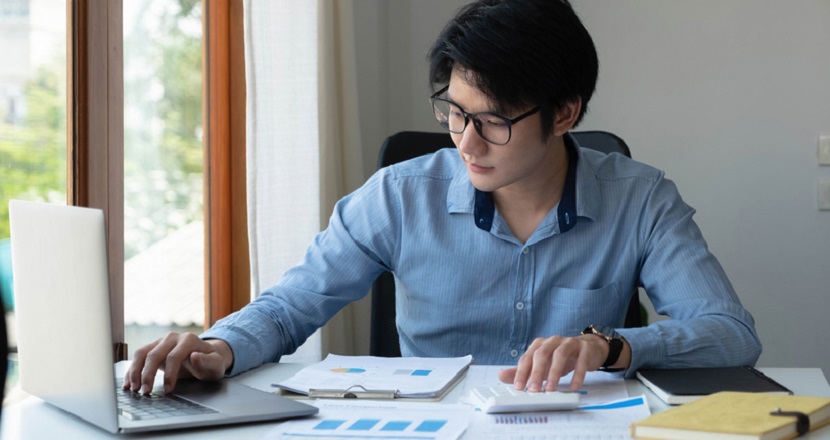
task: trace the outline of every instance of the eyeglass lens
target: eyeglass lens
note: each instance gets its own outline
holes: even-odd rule
[[[485,140],[495,144],[506,144],[510,138],[510,122],[503,117],[490,113],[480,113],[468,116],[463,110],[448,101],[437,99],[433,101],[433,109],[437,120],[444,128],[453,133],[459,133],[463,132],[466,126],[468,119],[472,119],[475,128],[479,135]]]

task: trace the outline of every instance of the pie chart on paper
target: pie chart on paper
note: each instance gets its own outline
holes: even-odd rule
[[[330,370],[331,372],[338,373],[363,373],[367,370],[360,368],[335,368]]]

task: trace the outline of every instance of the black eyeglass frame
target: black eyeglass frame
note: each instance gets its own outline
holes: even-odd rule
[[[467,113],[461,106],[454,102],[446,99],[438,97],[448,90],[449,84],[432,95],[429,99],[433,109],[433,113],[439,125],[451,133],[460,134],[465,130],[470,120],[472,120],[476,131],[479,136],[486,141],[496,145],[504,145],[508,143],[512,137],[512,126],[518,122],[540,111],[540,107],[537,106],[526,112],[512,119],[490,112]],[[485,137],[482,131],[482,123],[477,116],[486,114],[500,119],[505,122],[508,130],[508,136],[506,141],[502,143],[495,142]],[[449,123],[447,120],[446,125],[439,120],[435,108],[435,101],[444,102],[458,108],[464,117],[464,123],[461,131],[454,131],[449,128]]]

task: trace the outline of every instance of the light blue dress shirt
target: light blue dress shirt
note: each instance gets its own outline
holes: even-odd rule
[[[450,149],[381,169],[360,188],[337,203],[327,229],[316,236],[301,262],[241,311],[221,320],[201,337],[226,340],[235,354],[231,376],[292,352],[345,305],[365,296],[378,275],[386,269],[396,274],[397,322],[403,356],[448,357],[472,354],[477,364],[514,364],[535,338],[557,335],[575,336],[590,324],[614,327],[629,343],[633,354],[628,375],[642,367],[680,367],[754,364],[762,351],[751,314],[743,308],[720,264],[710,252],[693,218],[694,210],[683,202],[674,184],[658,170],[618,154],[608,155],[579,147],[571,136],[565,137],[571,162],[562,198],[524,244],[517,240],[493,205],[491,196],[474,189],[456,150]],[[644,287],[658,313],[671,317],[642,328],[620,329],[632,294],[638,284]]]

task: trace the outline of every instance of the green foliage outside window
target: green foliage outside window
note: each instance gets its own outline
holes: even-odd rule
[[[175,2],[160,0],[146,0],[140,4],[124,26],[132,30],[125,37],[125,197],[125,258],[130,257],[182,227],[203,218],[203,195],[202,102],[201,3],[197,0],[182,0]]]
[[[0,167],[2,171],[0,178],[0,238],[9,237],[9,199],[23,199],[56,202],[60,203],[66,201],[66,143],[64,91],[62,65],[57,63],[55,65],[42,67],[36,71],[34,78],[25,86],[26,115],[21,124],[12,124],[7,121],[0,121]]]
[[[179,228],[203,217],[202,183],[203,165],[202,132],[202,59],[201,2],[197,0],[146,0],[136,5],[136,13],[125,19],[125,27],[133,30],[124,40],[125,60],[124,72],[125,118],[125,257],[129,258]],[[61,59],[49,65],[40,66],[25,87],[25,119],[19,124],[0,121],[0,238],[9,237],[8,201],[14,198],[64,203],[66,199],[66,169],[65,60]]]

